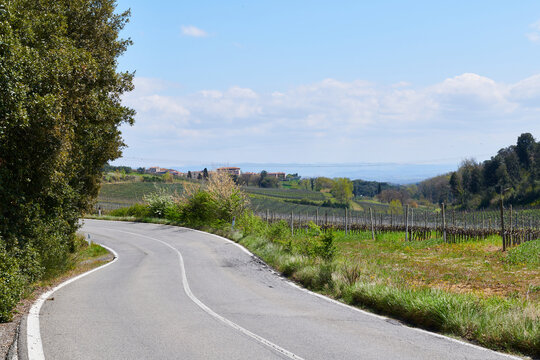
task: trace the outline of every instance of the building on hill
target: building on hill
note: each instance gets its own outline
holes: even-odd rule
[[[155,175],[165,175],[163,174],[169,173],[174,176],[184,176],[186,175],[176,170],[172,169],[163,168],[159,167],[155,166],[157,167],[151,167],[147,169],[146,168],[146,173],[152,174]]]
[[[270,172],[272,173],[267,173],[267,176],[272,177],[274,177],[278,179],[279,180],[285,180],[286,176],[287,175],[283,172]]]
[[[147,173],[152,174],[156,174],[160,172],[161,172],[162,169],[160,167],[154,166],[156,167],[151,167],[146,170]]]
[[[231,175],[237,175],[237,176],[241,175],[241,173],[240,168],[236,167],[221,167],[215,170],[219,173],[227,173]]]

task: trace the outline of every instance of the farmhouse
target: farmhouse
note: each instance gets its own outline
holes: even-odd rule
[[[227,173],[231,175],[238,175],[238,177],[241,173],[240,168],[236,167],[221,167],[216,170],[219,173]]]
[[[286,176],[287,175],[283,172],[274,172],[266,174],[270,177],[274,177],[280,180],[285,180]]]

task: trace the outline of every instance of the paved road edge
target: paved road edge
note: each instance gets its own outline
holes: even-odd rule
[[[274,269],[258,256],[240,244],[227,238],[200,230],[189,229],[193,231],[213,236],[235,245],[248,254],[257,258],[265,264],[271,272],[280,277],[291,286],[297,289],[338,305],[366,315],[387,321],[395,321],[397,320],[381,315],[375,314],[341,302],[305,288],[285,277]],[[400,323],[401,325],[413,330],[419,332],[442,339],[448,340],[459,344],[464,345],[484,351],[504,356],[510,359],[520,360],[527,359],[513,355],[500,352],[477,345],[441,334],[432,332]]]
[[[39,319],[39,314],[43,304],[53,293],[67,285],[80,279],[90,274],[100,270],[115,263],[118,259],[118,255],[116,251],[102,244],[98,244],[112,253],[114,257],[113,260],[105,264],[69,279],[56,286],[52,289],[42,294],[32,305],[29,312],[21,323],[22,324],[18,340],[23,339],[23,341],[18,341],[18,355],[20,360],[45,360],[41,338]]]

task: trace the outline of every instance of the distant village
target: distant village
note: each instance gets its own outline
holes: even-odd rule
[[[209,176],[213,173],[226,173],[236,177],[245,176],[260,176],[262,173],[248,172],[242,172],[239,167],[221,167],[216,169],[212,171],[203,170],[197,170],[185,172],[181,172],[173,169],[162,168],[157,166],[144,169],[144,173],[155,175],[163,175],[167,173],[177,177],[184,177],[188,178],[199,179],[205,177],[205,171],[206,171]],[[281,181],[290,180],[296,180],[300,178],[297,174],[287,176],[287,174],[283,172],[267,172],[266,175],[267,177],[274,178]]]

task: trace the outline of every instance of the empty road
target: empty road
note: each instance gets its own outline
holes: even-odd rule
[[[162,225],[86,220],[82,231],[117,252],[118,260],[113,264],[71,283],[55,292],[42,306],[39,317],[43,353],[46,359],[346,359],[509,359],[504,355],[404,326],[395,321],[371,315],[335,303],[293,286],[237,245],[215,236],[183,228]]]

